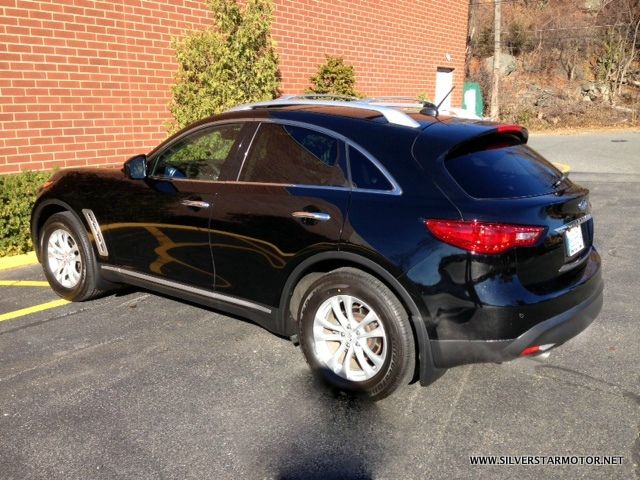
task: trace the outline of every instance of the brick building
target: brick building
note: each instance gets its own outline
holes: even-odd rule
[[[0,173],[101,164],[121,164],[130,154],[147,151],[166,137],[165,123],[169,116],[167,105],[176,65],[170,39],[188,30],[210,27],[211,20],[204,0],[0,0]],[[453,105],[460,105],[463,76],[468,2],[460,0],[275,0],[275,14],[272,31],[280,61],[283,93],[299,93],[309,86],[309,79],[327,54],[338,55],[355,66],[358,90],[368,95],[416,95],[424,92],[436,99],[452,83],[457,86],[452,97]]]

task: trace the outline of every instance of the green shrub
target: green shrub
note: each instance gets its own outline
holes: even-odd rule
[[[433,103],[433,101],[429,95],[425,92],[422,92],[417,95],[416,99],[421,102],[426,103]]]
[[[310,78],[312,85],[307,93],[325,94],[334,95],[359,97],[360,95],[355,89],[355,71],[352,65],[345,64],[343,59],[339,57],[327,56],[324,64],[320,65],[316,74]]]
[[[248,0],[242,9],[235,0],[207,0],[208,5],[213,14],[215,28],[187,33],[182,39],[173,39],[172,45],[176,52],[178,67],[175,84],[171,88],[172,98],[168,106],[175,120],[168,127],[173,132],[201,118],[224,111],[239,104],[273,99],[277,94],[279,84],[278,71],[278,61],[270,34],[273,11],[272,0]]]
[[[30,215],[39,187],[51,176],[51,172],[34,172],[28,171],[17,175],[0,176],[0,257],[24,253],[33,249],[30,234]]]

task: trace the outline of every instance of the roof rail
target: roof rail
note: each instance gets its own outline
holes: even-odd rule
[[[382,97],[373,97],[360,100],[364,103],[383,106],[407,109],[419,109],[420,113],[437,117],[439,113],[438,106],[429,101],[423,101],[411,97],[391,96],[384,96]]]
[[[420,124],[404,112],[388,106],[377,105],[368,103],[349,97],[348,101],[316,99],[312,98],[305,98],[306,96],[291,95],[268,101],[241,105],[233,108],[227,111],[239,111],[263,108],[302,105],[325,106],[344,107],[375,111],[383,115],[388,123],[396,125],[405,126],[413,128],[419,128]],[[336,96],[329,95],[327,97],[336,98]],[[311,97],[317,96],[312,93]]]
[[[277,100],[323,100],[346,101],[357,101],[360,99],[357,97],[347,95],[331,94],[306,93],[304,94],[300,94],[286,95],[278,97]]]
[[[382,106],[386,106],[400,108],[416,108],[420,109],[424,107],[424,102],[412,97],[392,96],[382,96],[380,97],[371,97],[360,100],[363,103]]]

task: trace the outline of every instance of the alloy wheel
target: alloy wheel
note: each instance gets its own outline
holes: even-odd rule
[[[377,313],[365,302],[351,295],[335,295],[324,301],[317,310],[314,318],[313,331],[314,350],[318,361],[339,376],[349,381],[360,382],[369,380],[381,371],[386,358],[388,347],[388,338],[382,321]]]
[[[77,242],[69,232],[63,229],[55,229],[48,238],[47,247],[47,261],[49,269],[58,283],[65,288],[71,289],[78,285],[81,277],[82,269],[82,259]]]

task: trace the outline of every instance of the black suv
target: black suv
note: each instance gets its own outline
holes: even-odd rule
[[[546,352],[584,330],[601,310],[603,285],[598,254],[593,245],[593,224],[587,192],[526,145],[527,131],[517,126],[439,117],[432,109],[398,109],[366,102],[319,101],[291,98],[247,106],[198,122],[175,135],[148,154],[131,157],[120,170],[88,169],[59,171],[43,188],[32,213],[32,237],[51,287],[64,298],[76,301],[88,300],[121,284],[129,284],[207,305],[252,320],[275,333],[299,342],[310,367],[332,386],[344,392],[382,398],[413,379],[428,385],[448,367],[473,362],[497,362]]]

